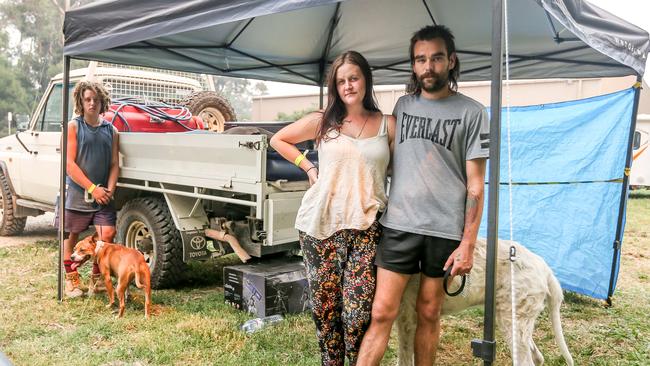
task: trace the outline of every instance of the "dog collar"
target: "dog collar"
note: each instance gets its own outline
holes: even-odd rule
[[[104,241],[100,240],[99,239],[96,243],[95,256],[97,256],[99,252],[102,248],[105,243]]]

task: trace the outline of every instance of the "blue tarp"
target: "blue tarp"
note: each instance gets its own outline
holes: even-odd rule
[[[617,278],[619,258],[616,258],[616,270],[612,275],[612,262],[615,255],[614,246],[634,97],[634,89],[630,88],[616,93],[575,101],[510,109],[510,124],[512,185],[512,216],[513,238],[546,260],[565,289],[601,299],[607,299],[610,277]],[[510,239],[510,218],[508,178],[508,151],[506,113],[505,107],[502,114],[501,162],[499,208],[499,238]],[[485,237],[487,223],[487,202],[479,235]]]

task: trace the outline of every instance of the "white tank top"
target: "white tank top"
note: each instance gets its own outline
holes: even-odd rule
[[[326,239],[338,231],[344,229],[366,230],[376,219],[377,213],[385,209],[387,200],[385,185],[387,170],[390,159],[389,141],[387,131],[386,116],[383,116],[377,136],[358,139],[331,130],[327,133],[328,139],[321,141],[318,148],[319,164],[319,177],[315,184],[305,193],[297,215],[295,228],[320,240]]]

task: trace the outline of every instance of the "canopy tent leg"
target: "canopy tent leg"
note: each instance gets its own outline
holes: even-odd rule
[[[324,85],[321,83],[319,87],[319,109],[321,109],[322,111],[324,104],[323,105],[324,100]]]
[[[59,250],[58,273],[58,300],[62,302],[63,296],[63,250],[65,235],[64,231],[65,215],[65,189],[67,157],[67,148],[68,116],[70,71],[70,56],[64,56],[63,84],[62,93],[63,108],[62,113],[62,128],[61,151],[60,182],[59,202],[58,205],[59,225],[58,229],[59,233]]]
[[[334,13],[331,18],[328,33],[328,37],[322,52],[319,64],[319,85],[320,89],[319,100],[319,109],[323,110],[324,104],[324,85],[326,81],[325,76],[327,61],[331,48],[331,44],[333,36],[334,31],[339,22],[340,3],[337,3]]]
[[[495,338],[495,285],[498,230],[500,163],[501,107],[503,54],[502,50],[503,44],[504,9],[502,0],[492,0],[492,30],[491,87],[489,167],[488,202],[487,251],[486,256],[485,302],[484,321],[484,334],[482,340],[473,340],[471,344],[474,356],[483,359],[484,365],[489,366],[494,362],[496,345]]]
[[[620,255],[623,233],[623,223],[625,211],[629,180],[629,176],[631,171],[632,160],[633,140],[636,127],[638,109],[640,98],[640,94],[642,82],[642,76],[637,75],[637,80],[634,86],[635,90],[633,108],[627,146],[627,150],[625,166],[619,206],[619,210],[615,238],[613,245],[613,251],[612,264],[607,299],[606,301],[608,306],[612,306],[612,298],[614,290],[614,281],[616,276],[618,259]]]

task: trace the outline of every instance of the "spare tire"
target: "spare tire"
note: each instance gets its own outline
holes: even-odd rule
[[[224,132],[224,126],[226,121],[236,121],[236,115],[230,103],[218,93],[210,91],[202,91],[193,93],[182,101],[181,105],[187,107],[193,115],[201,117],[205,124],[208,130],[218,132]]]

